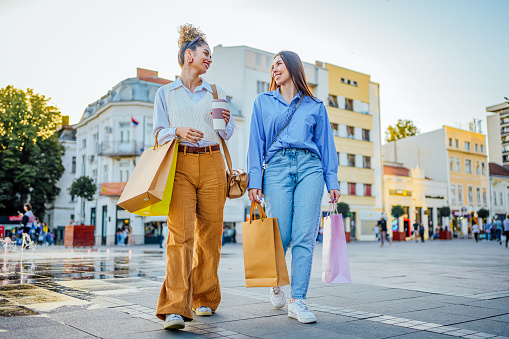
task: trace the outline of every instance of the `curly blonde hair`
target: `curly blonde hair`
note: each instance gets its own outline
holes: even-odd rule
[[[179,37],[178,42],[179,48],[178,61],[180,66],[182,67],[184,66],[185,52],[188,49],[194,51],[197,47],[207,43],[205,39],[205,34],[197,28],[191,24],[187,23],[178,27]],[[196,37],[201,37],[197,41],[190,46],[189,45]]]

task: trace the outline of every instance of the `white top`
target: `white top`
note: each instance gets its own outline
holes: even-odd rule
[[[504,230],[505,231],[509,231],[509,219],[505,219],[503,222]]]
[[[472,228],[473,229],[473,233],[479,233],[479,226],[477,225],[473,225]]]

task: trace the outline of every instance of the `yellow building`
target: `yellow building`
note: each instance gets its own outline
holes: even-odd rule
[[[351,226],[351,236],[359,240],[374,240],[373,228],[383,211],[382,192],[381,136],[379,102],[379,85],[371,81],[368,75],[326,63],[317,62],[317,65],[328,69],[329,93],[327,109],[335,140],[339,161],[338,177],[340,185],[341,197],[340,201],[348,204],[352,213],[351,223],[347,227]]]
[[[389,143],[383,146],[383,160],[403,163],[405,167],[412,168],[417,166],[425,170],[426,176],[434,180],[448,182],[448,189],[447,206],[451,209],[453,218],[452,227],[456,230],[466,233],[473,220],[477,211],[482,208],[488,209],[490,202],[486,139],[484,135],[477,132],[445,126],[441,129]]]

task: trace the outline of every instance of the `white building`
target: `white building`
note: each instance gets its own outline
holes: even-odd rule
[[[212,66],[203,77],[209,82],[221,86],[231,98],[230,107],[238,111],[241,116],[234,116],[237,127],[233,136],[227,143],[230,151],[234,168],[246,168],[250,123],[253,104],[257,95],[268,90],[271,78],[270,72],[272,60],[276,54],[245,46],[224,47],[220,45],[214,47]],[[250,204],[247,194],[241,198],[232,200],[227,199],[224,212],[225,227],[235,227],[237,231],[237,240],[241,242],[241,224],[248,217]],[[315,96],[327,103],[328,93],[328,73],[326,69],[309,63],[304,63],[307,81]],[[324,195],[323,205],[327,206],[328,195]]]
[[[490,162],[489,164],[490,176],[491,205],[490,211],[490,215],[489,220],[496,216],[499,219],[505,219],[507,214],[509,213],[509,167],[502,166],[498,164]]]
[[[504,165],[505,166],[509,165],[509,102],[487,107],[485,111],[495,113],[487,116],[488,136],[489,157],[491,162]]]
[[[161,230],[161,223],[166,221],[166,217],[142,217],[129,213],[116,205],[119,197],[139,157],[144,150],[154,145],[153,132],[153,104],[158,87],[171,82],[157,77],[157,72],[137,68],[137,78],[125,79],[115,86],[105,95],[87,107],[79,123],[75,125],[76,131],[76,177],[85,176],[91,177],[100,189],[93,201],[83,201],[79,198],[75,208],[76,221],[95,226],[96,245],[111,245],[116,242],[116,230],[128,226],[132,231],[132,244],[158,243]]]
[[[425,228],[425,236],[431,236],[441,222],[438,217],[438,209],[447,205],[447,199],[448,185],[446,181],[436,181],[426,177],[424,171],[418,167],[410,169],[404,167],[399,163],[384,162],[384,212],[391,229],[401,232],[405,232],[407,237],[411,236],[412,225],[416,222],[421,223]],[[405,215],[398,220],[395,220],[391,215],[392,206],[401,205],[405,211]]]
[[[69,116],[63,116],[62,125],[57,132],[59,141],[66,151],[62,157],[62,164],[64,167],[64,171],[56,186],[60,188],[60,192],[53,202],[46,204],[46,216],[45,221],[52,231],[57,228],[62,229],[65,225],[69,225],[75,217],[75,210],[76,200],[69,194],[68,189],[71,185],[75,177],[77,161],[76,152],[76,131],[73,127],[69,125]]]

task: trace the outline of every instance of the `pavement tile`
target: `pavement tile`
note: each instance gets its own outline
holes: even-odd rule
[[[60,324],[58,325],[54,325],[41,328],[39,327],[27,327],[9,331],[7,332],[0,332],[0,338],[30,338],[45,339],[66,338],[79,339],[98,338],[90,334],[69,326]]]
[[[490,320],[498,321],[503,322],[509,323],[509,314],[505,314],[505,315],[498,316],[490,318]]]
[[[429,328],[427,331],[438,333],[445,333],[454,331],[459,330],[459,328],[448,326],[441,326],[437,327]]]
[[[459,324],[455,324],[454,326],[467,330],[477,331],[501,336],[509,336],[509,324],[502,322],[492,320],[492,318],[487,319],[482,319]]]

